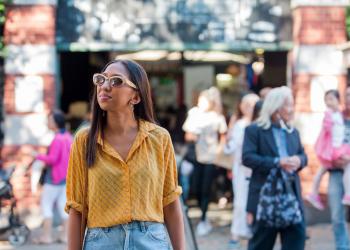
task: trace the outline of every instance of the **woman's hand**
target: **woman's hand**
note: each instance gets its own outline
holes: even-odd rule
[[[251,213],[247,212],[247,217],[246,215],[247,223],[250,227],[251,226],[253,225],[254,219],[254,215]]]
[[[299,157],[295,155],[291,157],[289,157],[289,161],[291,165],[292,164],[294,167],[294,171],[295,171],[300,168],[301,164],[301,161]]]
[[[300,166],[301,165],[301,161],[299,157],[297,156],[293,156],[291,157],[287,157],[281,158],[279,163],[282,168],[288,172],[291,173],[295,172]]]
[[[290,157],[285,157],[280,159],[279,164],[282,168],[283,169],[288,172],[293,174],[294,168],[295,167],[290,160]]]

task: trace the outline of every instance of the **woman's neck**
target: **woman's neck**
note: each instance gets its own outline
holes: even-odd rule
[[[127,133],[131,130],[133,130],[137,129],[138,125],[137,121],[133,116],[133,115],[122,113],[115,113],[109,112],[107,115],[107,123],[106,130],[110,133],[115,134],[119,134],[119,135]]]

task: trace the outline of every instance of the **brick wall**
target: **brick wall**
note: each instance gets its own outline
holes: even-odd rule
[[[345,32],[345,8],[341,7],[334,7],[324,6],[320,7],[316,6],[307,6],[303,7],[297,8],[293,11],[293,20],[294,24],[293,29],[293,40],[298,43],[315,45],[316,44],[337,44],[342,43],[346,41]]]
[[[55,1],[35,0],[26,1],[16,0],[7,6],[4,33],[4,40],[9,52],[5,62],[5,85],[4,98],[5,120],[5,143],[1,153],[4,160],[4,168],[15,165],[17,169],[14,173],[13,180],[15,195],[19,200],[19,209],[29,209],[38,205],[38,199],[31,194],[30,185],[30,168],[27,172],[27,168],[32,159],[31,152],[35,150],[42,153],[46,152],[50,134],[47,129],[46,118],[47,114],[55,105],[55,82],[56,62],[55,39],[55,21],[56,5]],[[28,96],[24,98],[27,84],[36,88],[32,90],[28,88]],[[27,101],[32,98],[32,102]]]
[[[295,45],[293,49],[293,69],[292,73],[293,89],[296,106],[296,123],[301,132],[301,137],[304,143],[309,159],[309,166],[301,172],[304,193],[310,191],[312,179],[317,170],[319,163],[314,151],[314,144],[321,127],[324,109],[323,97],[326,90],[332,88],[337,88],[343,94],[346,87],[346,72],[343,66],[342,57],[342,52],[337,49],[336,45],[346,42],[345,17],[345,5],[339,4],[333,7],[334,1],[320,1],[314,0],[312,5],[306,1],[300,1],[294,5],[293,14],[293,40]],[[327,178],[323,178],[321,192],[325,194],[327,185]],[[303,6],[303,2],[310,6]]]

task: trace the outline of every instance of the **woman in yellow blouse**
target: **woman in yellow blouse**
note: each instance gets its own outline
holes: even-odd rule
[[[67,178],[67,199],[66,210],[69,214],[68,233],[68,250],[80,250],[82,238],[80,228],[84,219],[82,215],[87,214],[87,229],[84,241],[84,250],[97,249],[120,249],[155,250],[170,249],[169,235],[172,247],[176,250],[184,250],[184,228],[180,202],[181,187],[178,186],[176,164],[171,140],[168,132],[154,123],[150,86],[147,76],[143,68],[135,62],[127,60],[118,60],[108,63],[103,69],[101,74],[94,74],[92,82],[96,85],[92,101],[92,110],[93,116],[91,128],[79,130],[72,145]]]

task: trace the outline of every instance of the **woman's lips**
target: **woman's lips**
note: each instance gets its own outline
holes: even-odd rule
[[[111,97],[107,95],[99,95],[100,102],[101,101],[109,101],[107,100],[111,99]]]

